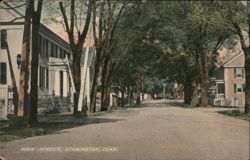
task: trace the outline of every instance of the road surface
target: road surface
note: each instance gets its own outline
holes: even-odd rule
[[[3,145],[1,149],[1,155],[8,160],[249,160],[249,122],[225,116],[217,113],[218,109],[210,108],[206,109],[202,108],[185,108],[171,102],[164,103],[161,101],[147,102],[138,108],[131,108],[113,111],[114,112],[98,116],[99,121],[94,123],[60,131],[56,134],[52,134],[13,141]]]

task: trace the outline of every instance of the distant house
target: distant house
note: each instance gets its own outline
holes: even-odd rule
[[[40,24],[39,37],[39,54],[38,84],[39,104],[44,103],[40,100],[47,98],[53,94],[58,97],[62,99],[67,99],[67,97],[71,95],[71,82],[69,72],[69,67],[71,63],[71,57],[69,57],[69,61],[66,57],[66,55],[70,55],[70,49],[69,44],[65,41],[59,36],[42,24]],[[6,86],[11,89],[14,80],[16,83],[18,89],[19,87],[19,79],[20,73],[18,61],[18,56],[20,59],[22,47],[23,30],[24,28],[24,19],[20,18],[20,11],[14,10],[10,10],[0,9],[0,15],[1,19],[0,20],[0,86]],[[6,93],[0,92],[0,97],[6,97]],[[48,100],[43,106],[48,106]],[[2,7],[5,6],[5,3],[0,3]],[[14,76],[10,76],[12,71]],[[8,49],[10,54],[8,55]]]
[[[226,106],[243,107],[245,104],[245,94],[244,90],[245,86],[245,76],[244,61],[245,57],[243,52],[239,52],[229,59],[220,65],[215,72],[214,86],[214,90],[213,94],[210,94],[210,98],[212,105],[219,106]]]

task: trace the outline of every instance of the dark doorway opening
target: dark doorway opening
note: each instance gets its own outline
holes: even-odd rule
[[[60,71],[60,96],[63,97],[63,71]]]

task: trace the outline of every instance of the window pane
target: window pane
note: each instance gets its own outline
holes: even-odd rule
[[[40,71],[39,76],[39,86],[42,87],[42,67],[40,65],[39,73]]]
[[[1,41],[1,49],[7,49],[7,30],[3,29],[5,30],[1,30],[1,39],[0,37]]]
[[[58,54],[58,48],[56,44],[55,47],[55,56],[58,57],[59,57]]]
[[[46,49],[46,50],[45,54],[47,58],[48,56],[48,40],[46,38],[46,47],[45,45]]]
[[[57,57],[57,47],[54,43],[54,57]]]
[[[41,55],[43,55],[44,49],[43,44],[44,40],[43,42],[43,37],[41,35]]]
[[[225,88],[223,83],[218,83],[218,94],[224,94]]]
[[[40,56],[42,52],[42,50],[41,52],[42,44],[42,38],[40,34],[39,37],[38,42],[39,40],[38,44],[39,42],[38,48]]]
[[[46,54],[46,40],[47,39],[43,38],[43,54],[41,55],[45,56]]]
[[[218,69],[220,70],[217,70],[215,75],[217,80],[223,80],[224,78],[224,70],[222,69]]]
[[[7,84],[7,69],[6,71],[7,67],[6,69],[6,63],[0,63],[0,84]]]
[[[244,85],[242,84],[234,84],[235,88],[235,93],[238,92],[243,92],[244,88]]]
[[[46,70],[46,88],[49,88],[49,72],[47,67]]]
[[[237,92],[242,92],[242,88],[241,85],[237,85]]]
[[[47,89],[47,83],[48,83],[46,79],[47,76],[46,69],[45,67],[40,66],[39,73],[40,71],[39,76],[39,85],[41,88],[45,88],[46,87]]]
[[[51,43],[51,57],[54,57],[54,45],[55,44]]]
[[[64,57],[66,57],[67,53],[68,52],[64,50]]]
[[[242,69],[241,68],[237,68],[236,71],[236,77],[242,77]]]
[[[243,67],[242,72],[242,77],[245,78],[245,69]]]

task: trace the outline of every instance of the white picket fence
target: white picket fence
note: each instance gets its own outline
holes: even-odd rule
[[[8,86],[6,85],[0,85],[0,120],[6,120],[7,118],[8,102]]]

